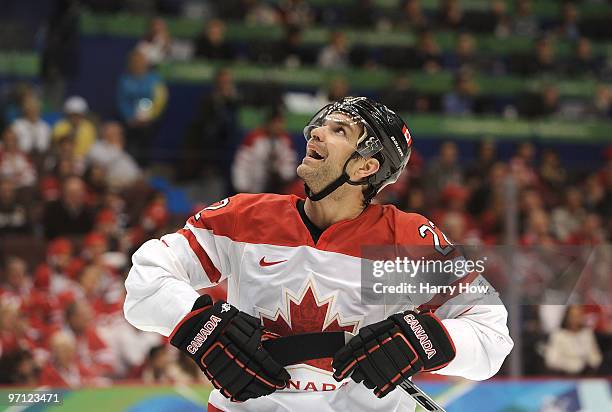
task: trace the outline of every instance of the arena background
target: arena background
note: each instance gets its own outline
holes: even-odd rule
[[[611,382],[612,355],[611,256],[609,244],[612,231],[612,3],[604,0],[561,1],[407,0],[222,0],[88,0],[1,0],[0,9],[0,313],[0,395],[22,388],[59,387],[64,395],[62,410],[203,410],[210,388],[200,372],[157,335],[140,333],[124,321],[121,310],[130,255],[144,240],[177,230],[192,212],[236,192],[304,193],[293,172],[304,153],[303,126],[320,105],[347,95],[366,95],[380,100],[400,112],[411,128],[415,151],[403,177],[377,200],[425,214],[442,227],[452,240],[461,244],[556,248],[566,246],[596,249],[599,269],[579,305],[509,304],[511,332],[517,346],[495,379],[480,383],[436,376],[420,376],[415,381],[451,412],[612,411]],[[529,290],[541,278],[520,273],[506,281],[519,290]],[[3,400],[0,410],[45,410],[44,405],[12,406]],[[224,295],[223,283],[212,292],[218,298]]]

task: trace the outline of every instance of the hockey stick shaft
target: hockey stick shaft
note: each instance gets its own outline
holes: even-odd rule
[[[430,396],[425,393],[412,382],[408,379],[405,379],[400,383],[398,385],[426,410],[432,412],[446,412],[443,408],[434,401]]]

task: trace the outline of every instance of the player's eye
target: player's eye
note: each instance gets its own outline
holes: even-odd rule
[[[341,136],[345,137],[347,136],[347,132],[345,127],[340,125],[334,125],[332,129],[334,132],[335,133]]]

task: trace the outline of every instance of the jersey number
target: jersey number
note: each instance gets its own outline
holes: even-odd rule
[[[196,222],[201,218],[201,213],[208,210],[210,211],[215,210],[217,210],[226,206],[229,204],[229,198],[226,198],[218,202],[212,204],[194,215],[194,218]]]
[[[437,233],[435,232],[433,223],[429,222],[430,225],[424,224],[419,227],[419,233],[422,238],[424,238],[428,235],[426,234],[430,232],[433,237],[434,248],[445,257],[447,255],[454,250],[454,246],[448,239],[444,233],[441,234],[448,245],[443,247],[441,246],[439,237]]]

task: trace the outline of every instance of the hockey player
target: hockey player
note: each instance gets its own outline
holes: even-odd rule
[[[211,205],[189,219],[182,230],[144,243],[133,256],[133,266],[126,281],[127,296],[124,308],[126,319],[137,328],[169,336],[172,344],[194,359],[216,388],[210,395],[208,411],[414,411],[415,401],[396,386],[402,380],[424,370],[481,381],[494,375],[513,346],[506,324],[508,314],[502,304],[456,304],[454,296],[436,297],[434,311],[418,311],[413,305],[363,305],[360,294],[362,245],[421,245],[442,256],[455,252],[439,229],[422,215],[400,212],[396,207],[370,204],[373,197],[385,186],[395,182],[409,160],[412,142],[406,123],[386,106],[362,97],[350,97],[323,107],[306,126],[307,154],[296,171],[305,183],[307,197],[267,194],[240,194]],[[306,333],[344,331],[358,334],[331,358],[317,359],[283,367],[261,346],[262,339]],[[228,278],[228,301],[213,302],[208,295],[200,295],[194,290],[211,286]]]

